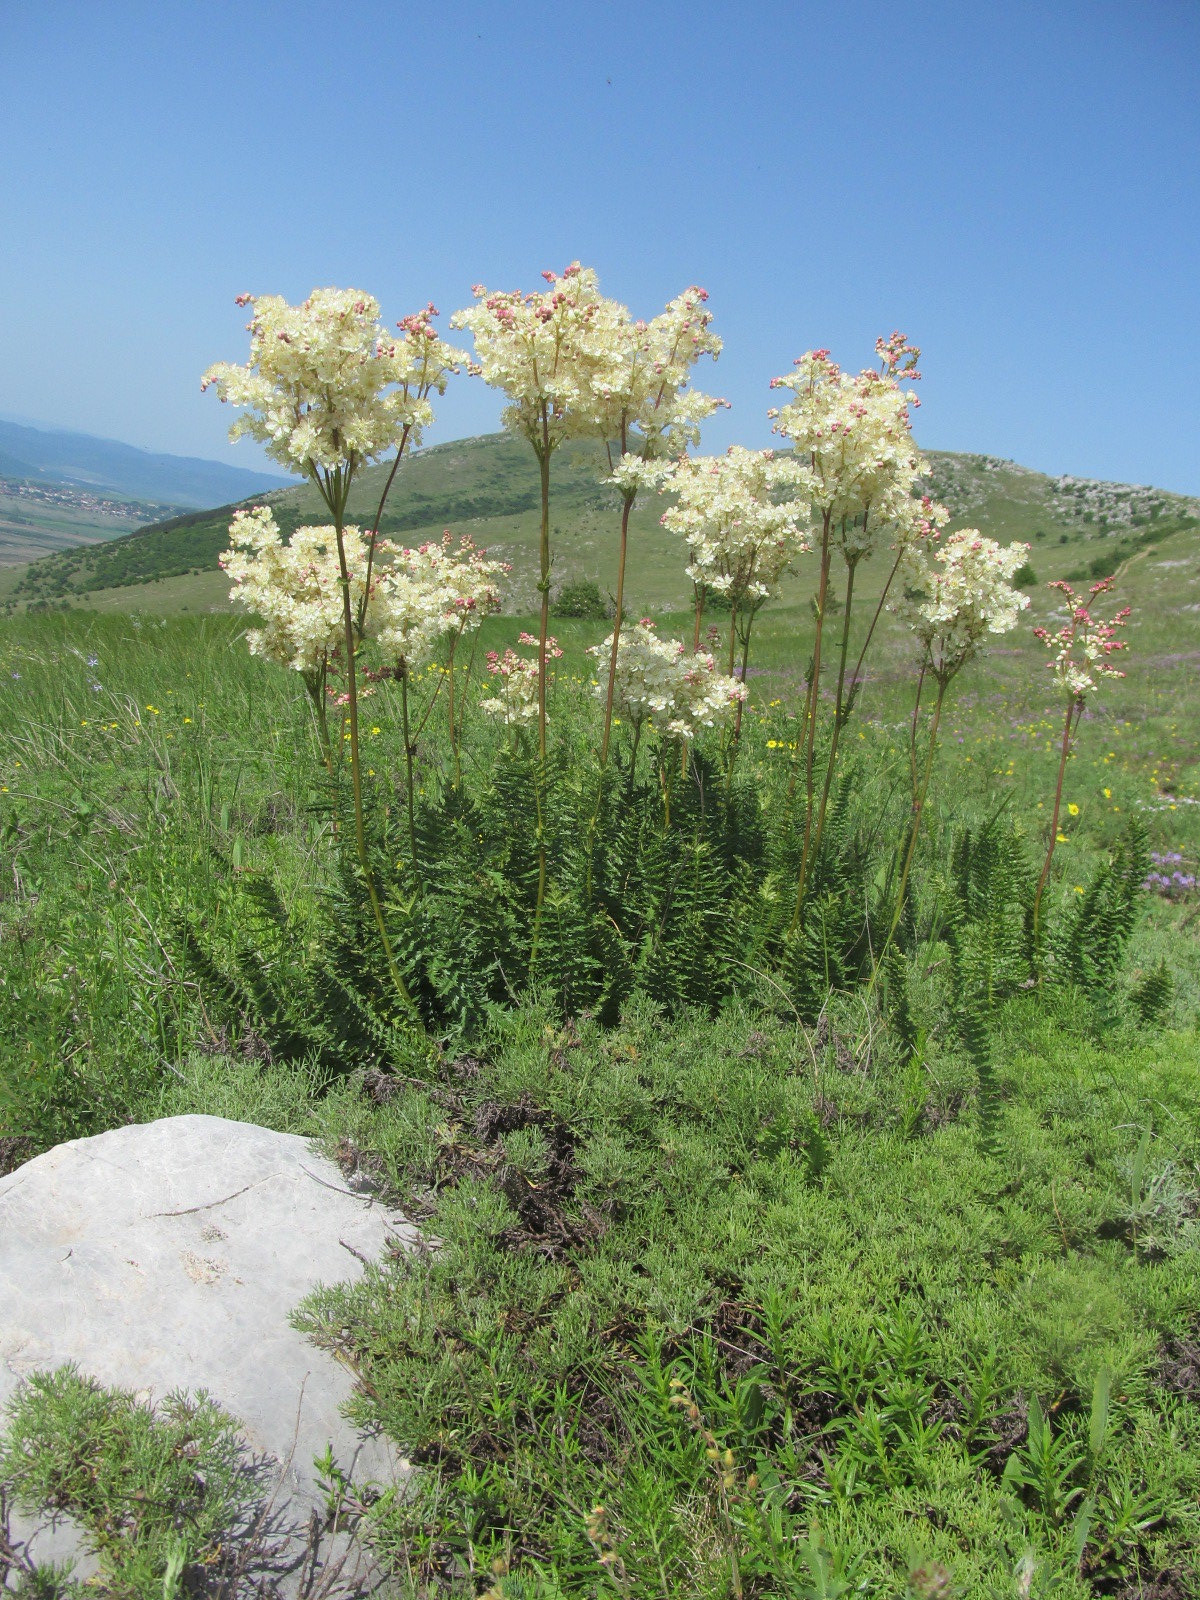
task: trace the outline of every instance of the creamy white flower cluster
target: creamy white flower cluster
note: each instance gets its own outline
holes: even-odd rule
[[[1010,583],[1028,555],[1029,545],[1018,542],[1005,547],[969,528],[948,535],[944,540],[915,543],[905,553],[902,569],[906,592],[892,607],[909,625],[924,647],[926,666],[936,679],[946,682],[975,654],[988,634],[1004,634],[1016,627],[1021,612],[1029,606],[1029,598]]]
[[[496,695],[480,701],[480,708],[485,714],[499,718],[511,731],[536,725],[538,718],[538,693],[539,659],[522,656],[510,647],[501,655],[494,651],[487,652],[486,668],[495,680]],[[546,653],[548,660],[560,658],[564,653],[553,636],[547,636]],[[538,647],[539,639],[523,631],[518,637],[518,644]]]
[[[1108,577],[1091,586],[1087,604],[1064,579],[1049,585],[1065,595],[1069,609],[1069,619],[1059,631],[1052,634],[1043,627],[1034,628],[1034,634],[1054,653],[1050,665],[1057,682],[1073,698],[1080,701],[1098,686],[1098,680],[1126,676],[1110,659],[1114,654],[1127,647],[1127,641],[1116,637],[1116,630],[1125,626],[1130,615],[1130,607],[1125,607],[1108,619],[1092,616],[1091,605],[1114,586],[1115,577]]]
[[[774,420],[775,431],[791,440],[799,459],[809,466],[807,489],[816,519],[828,520],[833,540],[852,561],[868,554],[887,538],[904,538],[912,532],[916,483],[929,470],[910,434],[910,406],[918,404],[915,394],[902,389],[895,372],[911,377],[920,376],[901,358],[917,354],[896,334],[891,341],[876,342],[883,357],[883,371],[866,370],[856,375],[843,372],[825,350],[808,351],[794,363],[793,373],[772,379],[771,387],[793,390],[794,399],[768,413]]]
[[[262,442],[270,455],[291,470],[304,474],[377,459],[407,436],[413,446],[432,417],[428,394],[444,392],[447,378],[467,357],[438,338],[432,326],[433,305],[399,323],[399,337],[389,334],[379,321],[379,302],[359,290],[317,289],[298,307],[277,296],[239,296],[239,304],[252,304],[250,361],[244,366],[223,362],[211,366],[202,377],[202,390],[214,385],[221,400],[248,409],[230,427],[231,440],[246,434]]]
[[[809,515],[809,504],[803,493],[793,498],[780,498],[791,491],[807,488],[808,474],[793,456],[732,446],[724,457],[683,457],[673,468],[667,485],[678,501],[661,515],[662,525],[684,537],[690,556],[687,574],[698,587],[728,595],[739,608],[771,595],[792,560],[810,547],[803,526]]]
[[[505,393],[510,401],[503,414],[504,425],[527,436],[539,452],[554,448],[564,439],[591,431],[588,404],[591,394],[587,335],[603,306],[594,271],[574,262],[560,275],[545,271],[546,290],[534,292],[491,292],[482,284],[473,285],[474,305],[452,315],[451,328],[468,328],[474,340],[476,359],[468,363],[468,370]]]
[[[658,486],[664,458],[676,456],[698,441],[701,423],[726,401],[688,389],[693,367],[703,354],[718,358],[723,341],[711,331],[712,314],[706,309],[707,291],[693,285],[650,321],[634,320],[625,305],[604,298],[589,327],[584,362],[590,396],[591,431],[623,453],[610,480],[627,495]]]
[[[231,597],[259,616],[264,626],[247,634],[250,651],[312,677],[319,672],[324,661],[344,645],[344,612],[336,534],[332,526],[297,528],[286,545],[269,507],[236,512],[230,526],[231,548],[223,553],[219,563],[234,582]],[[508,565],[490,560],[466,538],[455,544],[447,533],[443,540],[408,551],[379,540],[376,551],[391,558],[387,566],[377,566],[366,610],[366,633],[376,637],[385,655],[412,670],[429,659],[440,638],[465,632],[499,606],[498,584]],[[358,615],[366,592],[368,542],[358,527],[342,529],[353,615]]]
[[[712,655],[702,651],[689,655],[680,641],[658,638],[652,620],[644,619],[620,632],[614,688],[614,710],[639,730],[649,718],[660,735],[691,740],[701,728],[710,728],[726,718],[748,694],[742,682],[717,671]],[[588,651],[602,670],[611,658],[613,635]],[[595,690],[598,700],[606,700],[607,683],[599,680]]]
[[[371,599],[367,622],[384,655],[412,672],[431,658],[439,641],[447,636],[457,636],[474,628],[487,615],[499,609],[499,581],[509,569],[506,563],[490,560],[465,535],[455,543],[448,531],[441,541],[432,541],[415,549],[398,548],[385,541],[378,547],[389,560],[380,569]]]
[[[344,642],[343,600],[335,529],[331,526],[300,526],[285,545],[270,508],[261,506],[236,512],[230,526],[231,547],[220,556],[220,565],[233,581],[230,597],[260,617],[264,626],[247,632],[249,651],[314,678],[327,658]],[[352,605],[357,607],[365,594],[367,547],[357,527],[346,527],[343,534]]]
[[[575,262],[561,276],[546,271],[547,290],[530,293],[489,291],[482,285],[474,286],[475,306],[454,314],[450,324],[472,332],[477,358],[468,369],[510,396],[504,424],[528,436],[538,450],[552,449],[566,437],[594,437],[614,446],[621,457],[611,479],[626,495],[656,484],[662,470],[656,463],[698,441],[700,423],[726,402],[688,389],[692,368],[702,355],[718,356],[723,342],[712,332],[706,291],[693,285],[650,321],[634,320],[626,306],[601,294],[595,272]]]

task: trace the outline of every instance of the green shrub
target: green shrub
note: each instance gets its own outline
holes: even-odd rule
[[[551,602],[551,613],[554,617],[601,621],[611,618],[614,611],[613,603],[602,594],[598,583],[591,579],[575,579],[561,585]]]

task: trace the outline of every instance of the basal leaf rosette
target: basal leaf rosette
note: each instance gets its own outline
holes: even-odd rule
[[[245,409],[230,427],[231,440],[246,434],[262,443],[269,454],[290,470],[306,475],[375,460],[406,440],[415,445],[432,416],[429,393],[444,391],[448,377],[467,357],[440,339],[433,328],[434,306],[402,320],[395,335],[381,325],[377,299],[359,290],[315,289],[301,305],[292,305],[279,296],[241,296],[238,303],[252,305],[250,360],[245,365],[217,362],[203,374],[202,389],[214,386],[221,400]]]
[[[682,642],[658,637],[652,619],[644,618],[619,634],[613,709],[639,734],[648,723],[660,736],[692,740],[702,728],[714,728],[729,717],[746,697],[746,689],[737,679],[718,672],[711,654],[699,650],[688,655]],[[609,661],[613,642],[612,635],[588,651],[600,664]],[[594,692],[603,701],[606,687],[599,681]]]
[[[247,640],[250,651],[314,679],[343,642],[343,605],[336,531],[332,526],[303,526],[296,529],[286,545],[269,507],[263,506],[236,512],[229,528],[231,545],[218,560],[233,584],[229,597],[262,620],[262,626],[248,631]],[[367,546],[357,526],[342,530],[353,604],[360,604],[366,592]]]
[[[977,653],[989,635],[1001,635],[1014,630],[1030,599],[1011,583],[1028,555],[1030,545],[1018,542],[1005,547],[970,527],[940,539],[916,542],[906,552],[901,566],[905,592],[892,606],[922,644],[924,668],[944,685]]]

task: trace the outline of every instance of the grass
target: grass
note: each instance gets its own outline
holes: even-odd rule
[[[429,1469],[414,1500],[380,1510],[376,1538],[423,1590],[471,1594],[488,1573],[550,1571],[564,1594],[591,1594],[607,1568],[611,1591],[636,1595],[818,1594],[820,1564],[869,1595],[903,1595],[910,1570],[945,1568],[968,1595],[1015,1593],[1015,1571],[1031,1560],[1041,1593],[1098,1594],[1170,1570],[1185,1595],[1196,1528],[1190,1464],[1200,1443],[1199,1396],[1175,1383],[1171,1353],[1194,1346],[1195,1247],[1176,1235],[1151,1256],[1131,1243],[1129,1164],[1143,1128],[1152,1129],[1153,1162],[1194,1170],[1195,1034],[1139,1045],[1132,1035],[1076,1042],[1068,1060],[1059,1041],[1081,1021],[1028,1003],[1010,1016],[1004,1050],[1002,1131],[995,1154],[981,1154],[971,1106],[973,1073],[943,1052],[915,1072],[875,1058],[860,1018],[834,1016],[821,1037],[740,1008],[666,1028],[652,1006],[632,1013],[616,1033],[560,1028],[533,1010],[499,1031],[481,1060],[447,1062],[435,1081],[402,1095],[345,1096],[337,1108],[342,1138],[425,1218],[440,1250],[314,1297],[301,1324],[363,1372],[360,1418],[380,1423]],[[1108,1395],[1103,1438],[1088,1442],[1095,1396]],[[1038,1440],[1029,1420],[1040,1402],[1055,1444]]]
[[[10,1164],[62,1139],[177,1111],[212,1111],[309,1134],[383,1183],[440,1245],[313,1299],[303,1324],[363,1374],[359,1410],[422,1464],[414,1497],[374,1508],[372,1534],[409,1595],[1064,1595],[1180,1600],[1195,1592],[1200,1415],[1197,1239],[1200,954],[1195,891],[1145,898],[1113,1004],[1068,991],[1017,995],[1001,1010],[993,1051],[995,1126],[982,1141],[977,1070],[961,1041],[945,949],[928,947],[914,991],[919,1046],[905,1050],[878,1013],[845,995],[803,1021],[753,972],[722,1012],[664,1014],[643,996],[612,1026],[558,1016],[543,994],[442,1047],[388,1044],[368,1072],[278,1050],[188,964],[184,928],[234,922],[245,881],[269,878],[294,917],[280,972],[315,956],[332,877],[329,815],[315,784],[316,737],[294,680],[247,657],[236,618],[93,611],[9,618],[0,635],[0,822],[10,869],[0,895],[0,1025],[17,1044],[0,1072],[0,1157]],[[1052,898],[1065,909],[1133,814],[1193,873],[1200,850],[1200,729],[1191,692],[1200,594],[1188,527],[1127,545],[1121,595],[1134,603],[1127,677],[1093,702],[1070,765]],[[936,868],[956,819],[1006,808],[1038,841],[1056,770],[1059,711],[1048,695],[1044,653],[1025,633],[963,674],[948,712],[919,891],[921,908],[937,906]],[[809,616],[803,581],[756,622],[743,773],[765,793],[780,784],[790,759]],[[910,671],[901,634],[887,628],[849,735],[879,779],[903,772]],[[371,794],[398,815],[402,770],[396,708],[385,694],[369,702],[364,748]],[[581,728],[599,622],[566,621],[553,728]],[[1032,556],[1043,582],[1098,547],[1078,513],[1065,544]],[[1165,960],[1174,990],[1158,1022],[1141,1022],[1129,994]],[[419,750],[419,783],[432,797],[444,777],[432,738]],[[519,618],[488,621],[479,648],[512,643]],[[1034,619],[1048,617],[1053,595],[1037,590]],[[968,468],[987,487],[1000,468]]]

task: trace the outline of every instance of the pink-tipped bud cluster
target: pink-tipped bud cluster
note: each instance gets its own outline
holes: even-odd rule
[[[1115,666],[1110,658],[1127,647],[1127,641],[1118,636],[1118,630],[1125,627],[1131,614],[1131,607],[1125,607],[1106,619],[1094,615],[1092,607],[1097,599],[1111,591],[1115,584],[1115,576],[1109,576],[1090,586],[1088,604],[1083,600],[1067,580],[1055,580],[1047,586],[1062,594],[1066,602],[1067,620],[1055,632],[1043,627],[1034,628],[1034,634],[1053,654],[1048,664],[1058,683],[1074,701],[1081,703],[1086,695],[1098,687],[1098,680],[1125,677],[1124,672]]]

